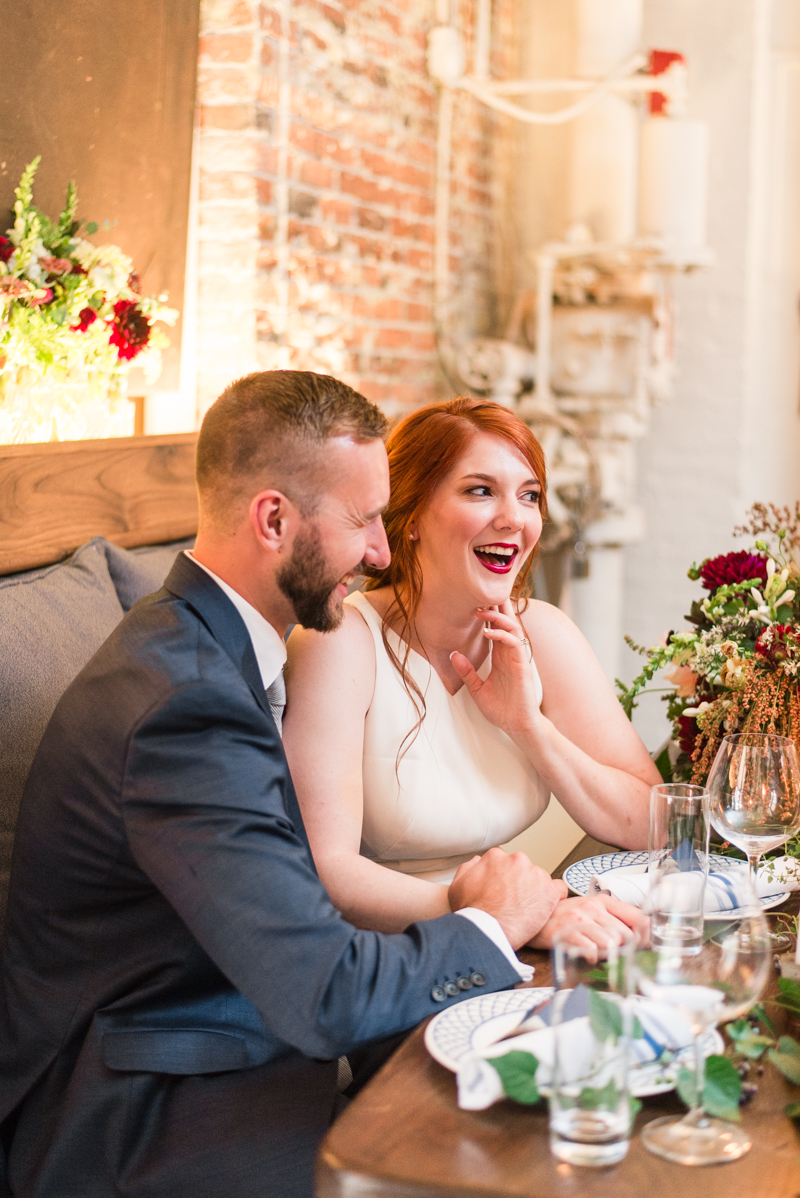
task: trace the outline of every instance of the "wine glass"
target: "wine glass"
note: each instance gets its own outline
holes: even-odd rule
[[[800,764],[794,740],[771,733],[739,732],[724,737],[709,774],[710,820],[717,833],[747,854],[751,884],[757,894],[757,876],[761,854],[785,843],[800,829]],[[772,939],[773,951],[785,951],[791,947],[791,937],[776,934]]]
[[[762,908],[744,875],[736,882],[738,904],[745,916],[728,925],[696,955],[688,955],[668,946],[637,953],[634,969],[637,988],[644,997],[670,1005],[690,1026],[694,1044],[695,1101],[685,1117],[669,1116],[650,1121],[642,1131],[642,1141],[651,1152],[674,1162],[690,1165],[721,1163],[739,1158],[751,1148],[751,1138],[740,1125],[707,1114],[703,1107],[705,1072],[704,1034],[714,1025],[741,1017],[760,998],[769,974],[771,951],[768,925]],[[662,905],[674,898],[681,885],[681,877],[670,879],[669,893],[658,897]]]

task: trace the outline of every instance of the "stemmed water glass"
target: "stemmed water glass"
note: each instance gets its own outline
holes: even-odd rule
[[[758,865],[762,854],[785,843],[800,829],[800,764],[794,740],[771,733],[740,732],[724,737],[709,775],[710,808],[709,812],[712,825],[719,835],[747,854],[751,884],[756,892]],[[773,950],[784,951],[791,946],[791,937],[776,934],[772,939]]]
[[[645,997],[672,1006],[687,1021],[694,1040],[694,1104],[685,1117],[670,1116],[647,1123],[641,1134],[643,1143],[653,1153],[674,1162],[690,1165],[721,1163],[739,1158],[751,1148],[750,1136],[738,1124],[706,1114],[703,1105],[705,1074],[704,1036],[712,1026],[741,1017],[759,999],[768,978],[771,954],[769,931],[764,912],[744,876],[737,883],[737,899],[744,917],[728,924],[713,940],[705,943],[699,953],[691,955],[667,945],[637,954],[634,969],[637,988]],[[656,900],[663,906],[678,899],[681,884],[693,889],[692,877],[671,877],[668,892]]]

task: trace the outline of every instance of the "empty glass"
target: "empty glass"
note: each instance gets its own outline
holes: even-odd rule
[[[776,734],[742,732],[724,737],[709,774],[710,820],[718,834],[744,852],[748,858],[751,882],[755,891],[759,861],[762,854],[785,843],[800,829],[800,764],[794,740]],[[773,950],[784,951],[791,946],[791,939],[785,935],[773,938]]]
[[[642,1130],[642,1141],[651,1152],[674,1162],[690,1165],[721,1163],[737,1159],[751,1148],[750,1136],[739,1124],[708,1115],[702,1106],[705,1081],[705,1059],[702,1042],[705,1031],[716,1024],[733,1020],[746,1013],[761,995],[768,976],[771,953],[768,927],[763,911],[744,875],[737,881],[738,905],[746,911],[745,917],[728,924],[696,954],[688,954],[665,945],[636,954],[634,972],[636,985],[643,996],[674,1006],[689,1023],[694,1038],[695,1072],[695,1103],[684,1117],[671,1116],[654,1120]],[[670,880],[671,890],[680,889],[685,879]]]
[[[708,793],[707,788],[685,783],[671,783],[652,786],[650,794],[649,870],[650,888],[647,909],[651,917],[651,936],[653,947],[668,946],[684,952],[700,952],[703,939],[703,906],[709,863]]]
[[[555,991],[550,1022],[554,1032],[554,1063],[549,1099],[550,1146],[554,1156],[572,1165],[610,1165],[622,1159],[628,1151],[631,1122],[628,1082],[628,1051],[630,1013],[626,1001],[632,962],[632,939],[619,947],[609,942],[606,961],[598,966],[595,954],[574,945],[582,930],[578,927],[565,929],[553,945]]]

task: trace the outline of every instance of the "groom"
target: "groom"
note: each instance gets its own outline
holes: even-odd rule
[[[389,936],[355,929],[334,909],[316,874],[281,743],[283,637],[291,621],[322,631],[336,627],[348,587],[359,570],[388,564],[388,548],[381,520],[389,489],[383,417],[373,405],[334,378],[288,371],[251,375],[230,386],[205,417],[196,452],[201,524],[194,552],[178,558],[162,590],[137,605],[68,689],[52,717],[30,773],[18,824],[4,953],[0,1010],[0,1117],[10,1193],[23,1198],[311,1198],[313,1156],[336,1101],[337,1057],[398,1034],[471,993],[510,988],[521,978],[513,952],[545,926],[566,891],[523,857],[494,850],[460,874],[451,892],[460,911]]]

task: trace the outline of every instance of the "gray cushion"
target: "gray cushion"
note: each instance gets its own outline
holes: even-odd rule
[[[177,553],[194,545],[194,537],[185,540],[154,546],[147,546],[131,550],[123,549],[109,542],[105,542],[108,568],[123,610],[127,612],[138,600],[160,589],[175,560]]]
[[[109,572],[103,538],[95,538],[77,550],[67,562],[0,581],[0,659],[3,664],[0,691],[0,927],[4,916],[10,857],[19,802],[29,769],[46,725],[62,693],[124,616]]]

